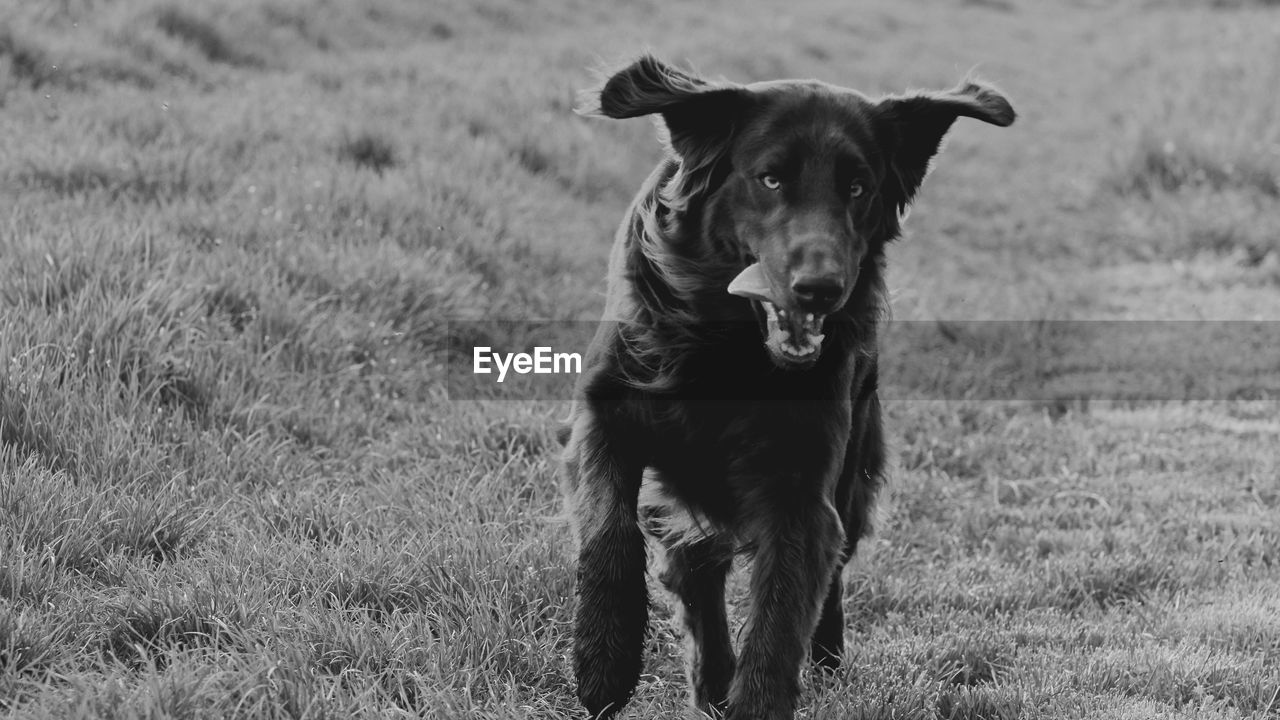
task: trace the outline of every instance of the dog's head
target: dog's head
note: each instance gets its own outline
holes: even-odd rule
[[[671,151],[679,158],[679,169],[662,190],[663,202],[674,211],[696,213],[708,243],[736,254],[740,270],[724,290],[753,301],[771,360],[780,367],[800,369],[814,364],[821,352],[825,319],[847,305],[865,261],[898,233],[900,217],[914,197],[946,132],[960,115],[1007,127],[1016,115],[1005,97],[991,87],[970,79],[951,90],[871,100],[855,91],[815,81],[775,81],[744,85],[708,81],[645,56],[610,77],[598,92],[589,94],[583,112],[620,119],[661,113]]]

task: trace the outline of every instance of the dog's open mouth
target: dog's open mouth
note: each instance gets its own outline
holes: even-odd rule
[[[775,300],[762,267],[759,263],[753,263],[732,280],[727,290],[731,294],[748,298],[758,303],[763,311],[765,323],[765,344],[775,364],[784,367],[806,367],[814,363],[819,357],[824,336],[822,332],[825,316],[783,309]]]

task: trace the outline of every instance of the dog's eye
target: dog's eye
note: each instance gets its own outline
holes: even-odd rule
[[[865,189],[861,183],[854,181],[849,187],[849,194],[851,198],[858,198],[864,195]]]
[[[773,191],[780,189],[782,182],[776,175],[766,174],[759,177],[760,183],[767,189]]]

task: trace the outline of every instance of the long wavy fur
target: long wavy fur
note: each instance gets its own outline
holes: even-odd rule
[[[686,228],[679,219],[682,208],[704,203],[717,186],[707,182],[680,185],[681,173],[678,161],[666,170],[664,179],[634,209],[629,231],[633,242],[626,269],[639,315],[618,330],[626,357],[620,365],[625,381],[633,387],[659,391],[674,390],[685,375],[681,372],[682,360],[695,348],[718,343],[737,325],[754,325],[754,316],[749,313],[734,315],[731,308],[746,305],[726,293],[729,281],[746,263],[742,249],[735,247],[719,247],[708,241],[699,228]],[[709,318],[708,307],[716,309]]]

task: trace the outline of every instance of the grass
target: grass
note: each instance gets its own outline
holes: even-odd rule
[[[397,164],[395,148],[391,141],[380,135],[364,132],[355,137],[345,138],[341,144],[338,151],[339,157],[353,163],[357,166],[371,169],[381,175],[383,171]]]
[[[1279,136],[1274,2],[1124,3],[1088,12],[1024,2],[868,3],[856,13],[815,1],[757,13],[721,2],[706,6],[381,0],[361,4],[228,0],[203,5],[121,0],[7,4],[0,25],[0,660],[0,708],[11,717],[330,717],[549,718],[575,715],[569,644],[574,568],[558,492],[555,428],[565,402],[449,401],[445,391],[446,322],[490,318],[589,320],[597,315],[609,238],[632,193],[659,155],[650,123],[593,121],[572,114],[575,92],[596,82],[591,69],[646,49],[735,80],[812,75],[876,93],[949,86],[973,66],[1011,94],[1022,117],[1009,131],[959,122],[889,262],[898,320],[1280,319]],[[805,673],[802,718],[1280,717],[1279,431],[1274,400],[1162,403],[1065,399],[1030,402],[892,400],[886,405],[894,468],[879,531],[846,578],[849,652],[839,673]],[[658,606],[640,687],[626,718],[685,714],[679,638]],[[730,599],[740,620],[744,584],[738,575]],[[1069,349],[1071,342],[1046,334],[1031,340]]]

